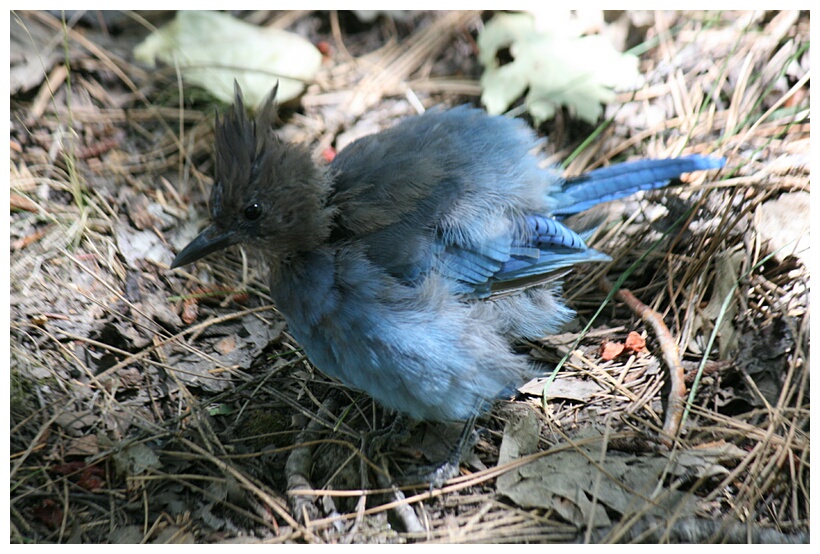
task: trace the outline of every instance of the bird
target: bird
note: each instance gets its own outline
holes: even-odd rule
[[[288,324],[289,331],[318,370],[352,388],[363,391],[383,406],[414,420],[441,422],[472,421],[502,395],[526,381],[537,369],[526,355],[515,352],[515,343],[556,333],[574,314],[561,297],[560,279],[549,278],[579,264],[611,259],[588,245],[590,230],[573,230],[566,219],[601,203],[664,186],[683,173],[722,168],[725,158],[700,155],[624,162],[565,179],[556,167],[544,167],[536,152],[541,140],[523,119],[490,115],[476,107],[434,108],[346,145],[330,163],[317,163],[306,145],[285,142],[275,134],[276,87],[251,118],[237,84],[234,104],[215,123],[215,175],[210,197],[210,224],[177,255],[170,267],[177,268],[238,243],[267,263],[271,299]]]

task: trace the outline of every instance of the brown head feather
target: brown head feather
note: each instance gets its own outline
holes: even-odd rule
[[[240,88],[235,84],[235,103],[222,118],[216,117],[215,142],[216,169],[210,204],[211,214],[214,224],[224,230],[236,233],[238,242],[253,243],[264,251],[267,257],[285,257],[290,254],[314,248],[328,237],[332,211],[326,205],[331,183],[324,170],[314,163],[308,150],[303,146],[284,143],[274,134],[273,125],[276,115],[276,86],[253,119],[248,116]]]

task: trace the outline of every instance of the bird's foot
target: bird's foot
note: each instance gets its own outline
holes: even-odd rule
[[[475,418],[471,418],[464,425],[456,442],[444,460],[439,463],[420,466],[408,472],[397,480],[404,485],[423,483],[429,483],[430,488],[441,488],[445,482],[455,477],[459,474],[460,463],[466,453],[470,451],[478,440],[478,434],[475,429]]]

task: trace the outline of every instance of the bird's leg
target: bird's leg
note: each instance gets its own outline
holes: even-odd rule
[[[474,429],[478,415],[472,415],[465,423],[456,442],[447,457],[441,463],[422,466],[404,475],[399,479],[402,484],[420,483],[425,482],[429,483],[431,488],[439,488],[448,480],[458,475],[460,462],[465,452],[475,444]]]
[[[410,433],[409,418],[405,415],[397,412],[389,425],[369,432],[366,437],[366,453],[369,459],[376,459],[381,453],[393,450],[407,439]]]
[[[317,432],[324,427],[330,426],[318,417],[309,422],[305,429],[300,432],[296,440],[296,445],[306,445],[295,447],[290,453],[286,461],[285,470],[288,491],[300,489],[312,489],[313,487],[309,479],[313,461],[313,456],[316,446]],[[292,512],[300,522],[318,517],[318,509],[314,496],[290,495],[290,503]],[[326,413],[333,413],[338,406],[338,398],[334,395],[330,395],[324,402],[322,407]]]

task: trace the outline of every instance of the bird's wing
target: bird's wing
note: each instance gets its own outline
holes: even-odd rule
[[[472,297],[485,297],[513,282],[520,283],[522,279],[543,279],[544,275],[578,263],[608,260],[607,256],[586,246],[585,238],[561,223],[562,218],[603,202],[623,197],[638,191],[661,187],[684,172],[723,166],[723,159],[694,156],[665,160],[641,160],[600,169],[565,181],[553,171],[538,168],[538,160],[531,152],[537,145],[536,135],[519,120],[489,116],[479,110],[462,107],[446,111],[432,111],[406,120],[385,132],[360,139],[342,150],[331,165],[335,183],[330,201],[336,211],[332,240],[354,240],[365,247],[371,260],[399,279],[412,284],[434,270],[451,281],[456,291]]]
[[[542,281],[557,271],[579,263],[609,261],[609,256],[587,246],[586,241],[591,231],[580,235],[562,223],[564,217],[582,212],[598,204],[625,197],[639,191],[660,188],[687,172],[719,168],[724,165],[725,159],[693,155],[681,158],[640,160],[599,169],[565,181],[561,180],[559,190],[550,190],[551,204],[548,214],[528,213],[524,210],[524,215],[501,216],[510,218],[509,226],[500,225],[502,232],[492,233],[493,225],[483,225],[486,232],[481,240],[458,240],[460,236],[475,236],[475,233],[447,233],[437,238],[438,262],[436,269],[457,283],[458,291],[473,297],[484,297],[529,283]]]
[[[534,135],[520,120],[488,116],[480,110],[462,107],[444,111],[432,110],[422,116],[410,118],[381,133],[360,139],[343,149],[332,163],[333,191],[330,201],[336,211],[331,240],[355,240],[366,247],[371,260],[393,275],[408,282],[415,281],[436,267],[469,285],[485,283],[510,257],[512,234],[498,228],[495,212],[505,212],[499,205],[515,202],[515,193],[505,194],[503,180],[512,172],[538,171],[537,160],[528,153],[537,144]],[[518,183],[524,189],[528,183]]]

